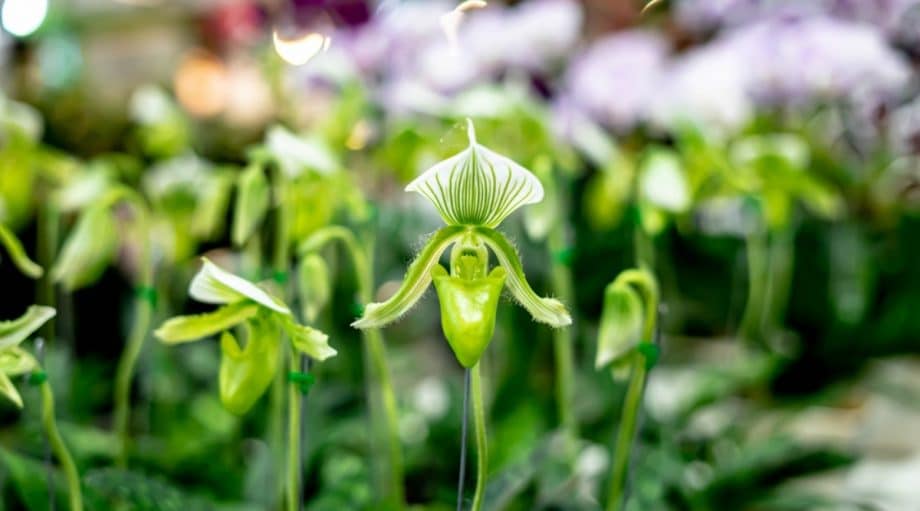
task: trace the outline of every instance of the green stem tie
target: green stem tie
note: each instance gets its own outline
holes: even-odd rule
[[[303,395],[306,395],[315,383],[315,378],[313,374],[308,372],[290,371],[288,374],[288,381],[299,386],[300,390]]]
[[[646,364],[646,371],[652,369],[657,363],[660,357],[660,347],[655,343],[647,341],[643,341],[637,345],[637,351],[644,356]]]
[[[288,272],[280,270],[276,270],[272,272],[271,278],[277,283],[283,285],[288,282]]]
[[[574,259],[574,249],[571,247],[565,247],[558,250],[553,253],[553,259],[560,264],[567,266],[571,266]]]
[[[43,370],[38,370],[30,374],[28,379],[28,383],[33,386],[39,386],[48,380],[47,373]]]
[[[135,293],[138,298],[147,301],[154,310],[157,307],[158,297],[157,291],[154,287],[150,286],[140,286],[136,288]]]

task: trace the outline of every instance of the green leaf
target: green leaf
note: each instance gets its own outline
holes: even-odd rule
[[[221,401],[228,410],[239,415],[246,413],[263,394],[272,382],[277,371],[280,358],[280,337],[272,321],[264,318],[257,318],[245,324],[248,334],[245,348],[241,348],[233,335],[229,332],[224,332],[221,337],[221,360],[219,374],[219,389]]]
[[[52,270],[52,278],[61,284],[69,291],[81,288],[94,282],[99,278],[114,257],[117,249],[117,228],[115,220],[107,205],[97,204],[83,211],[71,233],[65,242],[60,254]]]
[[[259,309],[258,305],[248,301],[243,301],[227,305],[219,308],[213,312],[195,315],[180,316],[172,318],[163,323],[153,334],[163,342],[169,344],[175,344],[188,342],[211,336],[231,328],[255,316]]]
[[[316,329],[295,323],[292,319],[289,318],[283,322],[283,327],[290,337],[293,345],[298,351],[318,361],[323,361],[337,354],[336,350],[329,346],[328,341],[328,335]]]
[[[466,232],[466,228],[458,226],[449,226],[440,229],[430,238],[414,261],[410,265],[402,284],[395,294],[385,302],[368,304],[365,308],[364,313],[359,319],[352,323],[353,327],[361,329],[380,327],[397,320],[409,310],[420,298],[431,283],[431,271],[438,262],[442,254]]]
[[[43,273],[43,269],[28,257],[21,243],[12,231],[0,223],[0,242],[5,248],[16,267],[24,274],[32,278],[39,278]]]
[[[641,337],[643,325],[643,307],[641,297],[631,286],[613,283],[606,288],[598,335],[598,345],[595,363],[596,369],[600,369],[616,362],[622,357],[630,352],[642,341]]]
[[[14,320],[4,321],[0,322],[0,350],[4,350],[17,345],[38,329],[56,314],[55,309],[45,306],[33,305],[28,308],[25,314]]]
[[[0,448],[0,458],[7,469],[11,485],[19,499],[13,498],[14,503],[11,509],[46,510],[52,509],[53,505],[50,501],[48,487],[48,476],[50,471],[52,478],[54,490],[54,502],[57,509],[66,509],[65,493],[66,485],[63,475],[59,470],[49,467],[41,461],[25,457],[13,451]]]
[[[262,222],[270,206],[270,190],[269,183],[260,165],[251,165],[240,174],[237,184],[237,193],[234,214],[232,236],[234,245],[239,246],[243,245]]]
[[[303,257],[298,265],[297,286],[303,315],[306,320],[311,323],[315,321],[320,311],[329,304],[332,293],[332,288],[330,271],[324,259],[319,254],[311,253]]]
[[[206,258],[202,258],[203,265],[190,284],[189,294],[197,300],[205,303],[220,304],[233,303],[246,300],[250,300],[281,314],[290,314],[288,307],[253,283],[222,269]]]
[[[468,119],[469,147],[458,154],[431,167],[407,186],[406,191],[418,192],[430,200],[448,225],[482,226],[492,228],[496,227],[509,215],[521,206],[539,202],[543,199],[544,191],[539,179],[526,169],[508,158],[492,151],[477,143],[472,122]]]
[[[514,246],[499,232],[493,229],[478,226],[474,231],[492,251],[495,255],[500,265],[507,270],[508,276],[506,285],[514,297],[531,315],[536,321],[544,323],[554,327],[562,327],[571,324],[571,317],[564,304],[555,299],[540,297],[535,293],[527,281],[524,273],[522,264]]]

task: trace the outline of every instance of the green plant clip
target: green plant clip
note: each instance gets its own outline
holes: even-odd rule
[[[135,294],[138,298],[146,301],[150,304],[151,308],[156,309],[158,301],[158,296],[157,292],[155,288],[151,286],[140,286],[135,289]]]
[[[288,277],[288,272],[281,270],[274,270],[271,275],[272,280],[281,285],[286,284],[288,281],[289,275]]]
[[[365,309],[365,305],[357,301],[354,301],[351,306],[351,311],[355,317],[359,317],[363,316]]]
[[[560,249],[553,253],[553,259],[557,262],[563,265],[567,266],[571,266],[574,260],[574,248],[569,246]]]
[[[302,394],[307,395],[309,391],[315,383],[315,376],[310,372],[290,371],[288,374],[288,381],[298,385]]]
[[[637,345],[636,349],[644,358],[646,366],[646,370],[652,369],[657,363],[660,357],[660,347],[653,342],[643,341]]]
[[[31,373],[28,379],[28,383],[33,386],[39,386],[46,382],[48,378],[47,373],[43,370],[39,370]]]

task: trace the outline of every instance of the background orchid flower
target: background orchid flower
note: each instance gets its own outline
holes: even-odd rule
[[[10,377],[21,375],[32,371],[38,367],[38,363],[30,353],[20,347],[21,343],[55,315],[55,310],[49,307],[32,305],[23,315],[16,319],[0,322],[0,393],[14,403],[17,407],[22,408],[23,403],[20,395],[10,379]]]
[[[191,282],[189,294],[200,302],[222,305],[213,312],[196,315],[175,317],[166,321],[154,334],[166,344],[178,344],[197,340],[221,333],[222,358],[219,377],[220,397],[225,407],[237,414],[244,414],[265,391],[271,383],[278,368],[278,351],[283,334],[287,334],[294,349],[314,359],[321,361],[335,355],[336,351],[328,345],[328,336],[318,330],[298,324],[287,305],[255,284],[222,269],[204,257],[203,266]],[[241,346],[230,330],[241,324],[247,333],[245,346]]]
[[[476,251],[477,264],[488,265],[488,248],[506,272],[505,284],[512,295],[536,320],[554,327],[562,327],[571,323],[571,317],[563,304],[556,299],[538,296],[527,281],[520,260],[513,244],[495,228],[517,208],[543,200],[543,188],[539,180],[524,167],[478,143],[472,122],[468,120],[469,147],[458,154],[433,166],[407,186],[405,190],[420,193],[429,199],[447,225],[432,235],[408,270],[406,277],[398,291],[386,302],[369,304],[361,317],[352,324],[357,328],[381,327],[398,319],[414,305],[432,282],[433,272],[441,256],[450,248]],[[452,264],[451,276],[460,270]]]

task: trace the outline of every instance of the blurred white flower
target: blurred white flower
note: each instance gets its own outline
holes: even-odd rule
[[[430,420],[439,420],[445,416],[449,407],[449,398],[446,386],[443,380],[432,377],[427,377],[418,383],[413,392],[413,403],[415,408],[424,416]]]

